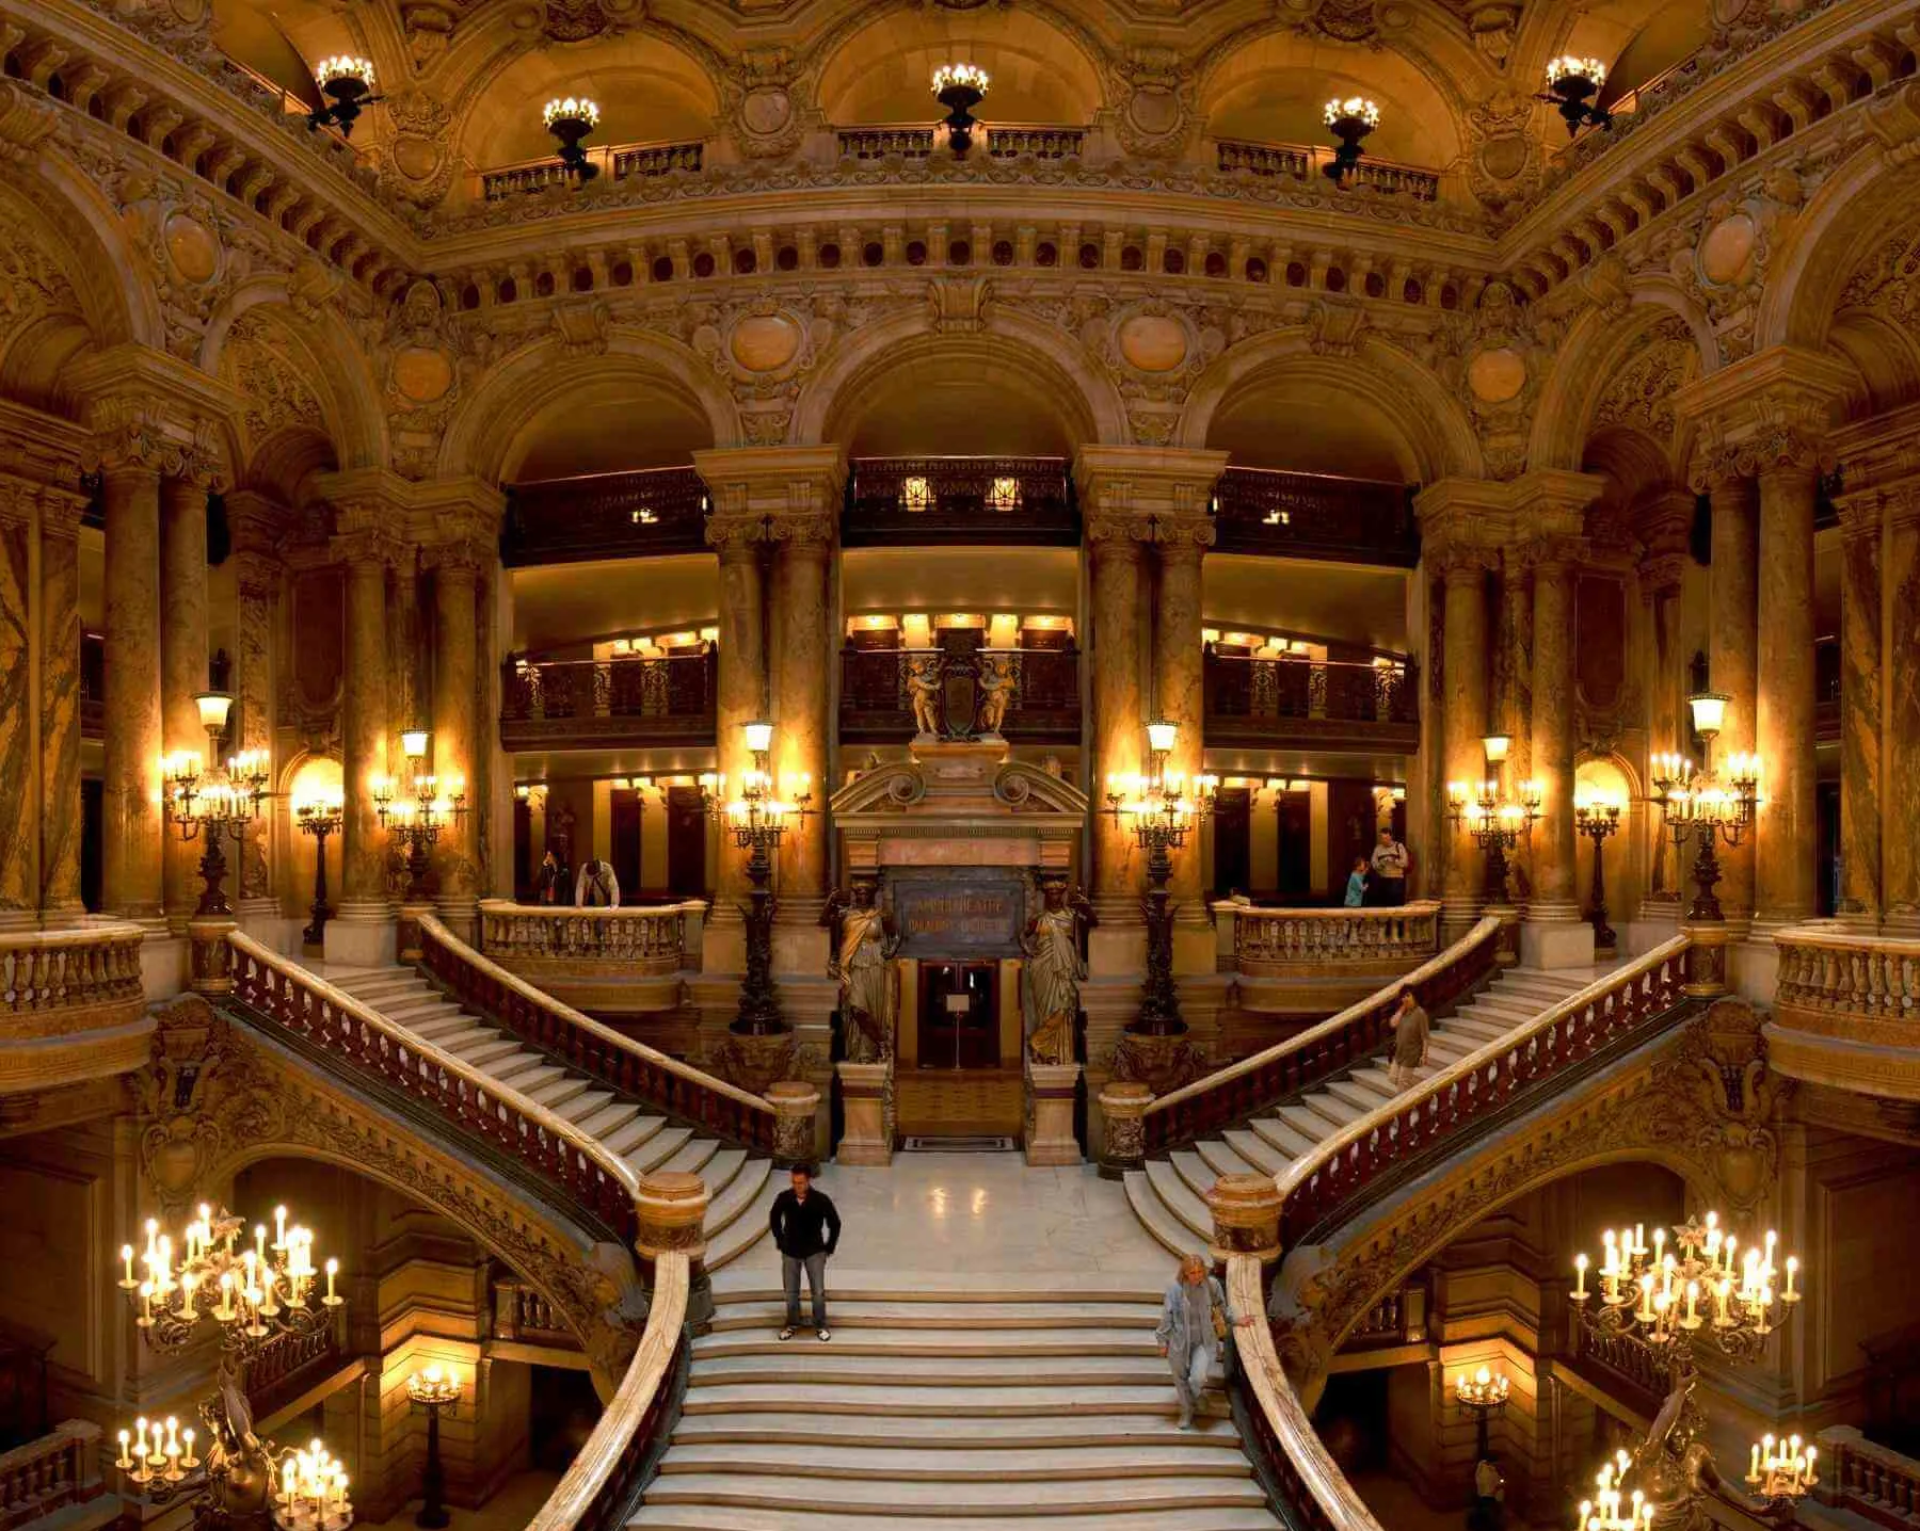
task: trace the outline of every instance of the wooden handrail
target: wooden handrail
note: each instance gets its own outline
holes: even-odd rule
[[[558,1206],[576,1204],[589,1210],[630,1244],[638,1231],[637,1179],[631,1168],[594,1138],[545,1107],[372,1010],[342,990],[235,929],[226,937],[235,954],[235,998],[292,1032],[434,1110],[453,1127],[480,1137],[553,1184]]]
[[[533,1046],[550,1053],[600,1083],[751,1148],[773,1152],[775,1115],[770,1102],[609,1028],[547,994],[468,946],[429,913],[420,918],[422,966],[461,998]]]
[[[650,1461],[649,1446],[661,1430],[674,1393],[674,1375],[684,1353],[684,1330],[690,1293],[690,1262],[684,1251],[662,1251],[655,1259],[655,1278],[644,1336],[611,1403],[551,1494],[527,1526],[527,1531],[608,1531],[623,1521]]]
[[[1403,991],[1411,988],[1429,1011],[1455,1000],[1494,968],[1501,921],[1491,916],[1480,919],[1468,934],[1429,961],[1313,1027],[1152,1102],[1142,1118],[1147,1150],[1155,1151],[1210,1132],[1312,1086],[1378,1052],[1389,1040],[1388,1016]]]

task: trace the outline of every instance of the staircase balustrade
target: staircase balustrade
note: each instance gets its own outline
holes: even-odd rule
[[[691,1355],[686,1329],[691,1280],[690,1259],[684,1251],[661,1251],[655,1258],[655,1276],[645,1332],[618,1390],[556,1488],[530,1522],[526,1531],[607,1531],[624,1524],[656,1466],[677,1412]]]
[[[667,975],[681,971],[683,967],[686,911],[705,907],[699,902],[613,908],[525,905],[507,901],[483,900],[480,905],[481,951],[507,965],[519,960],[617,966],[623,974]]]
[[[30,931],[0,935],[0,1016],[37,1016],[130,1004],[136,1011],[143,1002],[139,949],[145,936],[140,926],[124,923],[90,925],[68,930]],[[0,1034],[13,1035],[16,1028],[9,1022]],[[40,1029],[29,1023],[22,1030],[35,1035]]]
[[[1281,1173],[1281,1232],[1285,1249],[1312,1240],[1309,1233],[1337,1219],[1357,1198],[1377,1188],[1384,1179],[1445,1141],[1481,1125],[1530,1087],[1557,1076],[1683,1002],[1689,937],[1681,934],[1545,1011],[1540,1016],[1444,1069],[1389,1103],[1333,1134]]]
[[[1835,1427],[1820,1432],[1815,1440],[1827,1463],[1819,1484],[1814,1489],[1814,1498],[1822,1504],[1849,1511],[1895,1531],[1910,1531],[1920,1524],[1920,1461],[1865,1438],[1856,1427]]]
[[[1777,1007],[1824,1017],[1913,1026],[1910,1045],[1920,1045],[1920,939],[1889,938],[1851,931],[1800,928],[1777,932],[1773,940],[1779,956],[1776,996]]]
[[[105,1492],[97,1462],[101,1432],[98,1426],[84,1420],[67,1420],[47,1434],[0,1454],[0,1531],[12,1531],[51,1516],[68,1507],[93,1499]]]
[[[1395,907],[1283,909],[1233,905],[1235,962],[1238,971],[1245,975],[1281,976],[1307,965],[1362,962],[1434,956],[1438,935],[1439,901],[1419,901]]]
[[[771,1103],[611,1029],[551,997],[465,944],[429,913],[419,920],[421,967],[466,1007],[597,1083],[739,1145],[770,1155],[775,1149],[775,1116]]]
[[[236,930],[227,937],[234,954],[234,1000],[356,1074],[378,1081],[458,1131],[479,1138],[546,1184],[557,1206],[576,1206],[592,1214],[630,1246],[638,1229],[636,1176],[622,1160],[558,1115],[364,1007],[351,996]]]
[[[1441,1014],[1495,971],[1500,920],[1491,917],[1480,920],[1466,936],[1420,967],[1332,1017],[1276,1045],[1152,1102],[1142,1119],[1146,1152],[1163,1152],[1221,1130],[1299,1094],[1363,1063],[1389,1046],[1392,1034],[1389,1018],[1402,992],[1410,989],[1430,1015]]]

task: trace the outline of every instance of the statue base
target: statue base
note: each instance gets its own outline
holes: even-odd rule
[[[793,1061],[795,1037],[791,1029],[763,1036],[729,1030],[717,1053],[718,1071],[727,1081],[752,1094],[765,1096],[772,1084],[788,1077]]]
[[[1024,1146],[1025,1160],[1029,1166],[1067,1166],[1082,1163],[1081,1148],[1074,1134],[1074,1107],[1081,1067],[1078,1063],[1052,1064],[1030,1063],[1027,1070],[1028,1095]]]
[[[1205,1059],[1186,1031],[1173,1035],[1158,1035],[1128,1030],[1122,1032],[1116,1044],[1111,1076],[1115,1081],[1143,1083],[1150,1087],[1155,1096],[1165,1095],[1203,1076],[1207,1071]]]
[[[865,1064],[842,1062],[836,1066],[841,1086],[844,1111],[844,1132],[836,1152],[836,1161],[843,1165],[884,1167],[891,1163],[893,1148],[892,1068],[891,1062]]]

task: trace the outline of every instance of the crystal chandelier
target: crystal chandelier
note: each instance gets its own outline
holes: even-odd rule
[[[1577,133],[1583,125],[1611,127],[1612,115],[1592,104],[1606,78],[1606,68],[1599,59],[1579,57],[1569,54],[1553,58],[1546,67],[1547,92],[1538,99],[1556,107],[1566,124],[1570,135]]]

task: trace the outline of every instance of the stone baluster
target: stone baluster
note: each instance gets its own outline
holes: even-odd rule
[[[201,757],[208,773],[220,766],[217,742],[209,739],[194,697],[210,687],[207,516],[210,473],[191,463],[181,463],[181,471],[164,477],[160,486],[160,562],[162,719],[163,753],[182,752]],[[204,848],[200,840],[185,842],[176,834],[167,834],[164,867],[164,901],[169,922],[179,932],[198,902],[200,886],[195,867]]]

